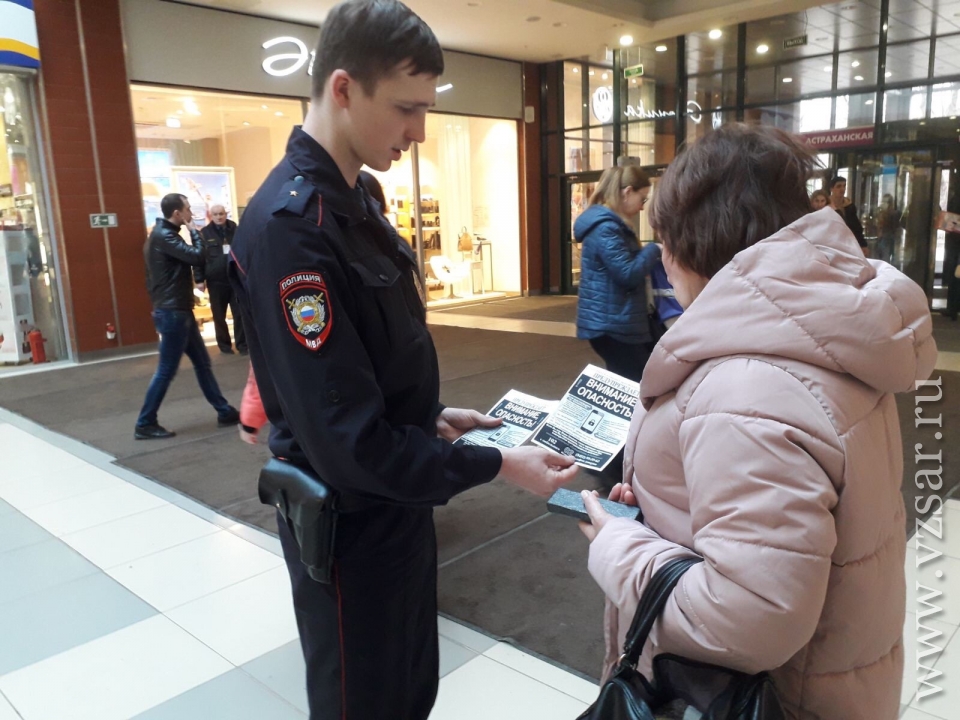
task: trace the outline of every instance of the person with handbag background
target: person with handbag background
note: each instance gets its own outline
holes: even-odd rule
[[[812,212],[804,186],[816,166],[812,152],[797,139],[775,128],[729,124],[702,138],[677,158],[660,181],[650,220],[664,242],[663,261],[684,312],[654,350],[645,372],[626,447],[624,477],[632,480],[613,489],[610,497],[641,506],[643,522],[612,518],[588,492],[584,500],[593,524],[580,525],[590,540],[589,570],[607,596],[605,678],[631,672],[616,662],[630,633],[625,662],[638,658],[637,671],[658,685],[702,687],[720,668],[747,674],[737,682],[768,689],[756,712],[739,709],[716,713],[696,707],[711,718],[818,718],[892,720],[898,716],[904,657],[902,631],[905,615],[905,513],[901,493],[903,459],[895,392],[908,392],[932,373],[937,357],[925,291],[889,264],[865,259],[852,232],[836,213]],[[622,683],[605,686],[599,703],[583,717],[612,719],[647,717],[598,707],[618,692],[636,692]],[[680,657],[667,683],[667,653]],[[770,702],[770,680],[780,700]]]

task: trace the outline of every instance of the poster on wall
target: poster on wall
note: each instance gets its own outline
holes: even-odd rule
[[[228,218],[236,220],[236,191],[233,167],[199,167],[173,166],[172,171],[172,191],[181,193],[188,198],[194,218],[194,225],[198,230],[210,221],[209,210],[215,205],[223,205],[226,210]]]

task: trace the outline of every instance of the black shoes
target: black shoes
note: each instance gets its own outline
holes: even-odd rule
[[[155,424],[135,427],[135,439],[139,440],[150,439],[162,439],[174,437],[176,433],[168,430],[156,423]]]
[[[227,412],[218,416],[218,420],[217,422],[219,428],[234,426],[238,424],[240,420],[240,415],[238,411],[231,406]]]
[[[229,347],[227,348],[220,348],[220,353],[222,354],[229,355],[233,355],[234,353],[233,349]]]
[[[249,355],[249,351],[245,346],[243,349],[239,348],[237,349],[237,353],[241,356],[247,356]]]

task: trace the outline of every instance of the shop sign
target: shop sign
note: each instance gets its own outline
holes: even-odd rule
[[[261,45],[263,49],[268,50],[280,45],[293,45],[293,51],[270,55],[262,61],[262,69],[268,74],[275,77],[281,77],[294,74],[306,66],[308,75],[312,75],[313,63],[315,56],[315,51],[309,51],[305,43],[296,37],[290,36],[280,36],[268,40]]]
[[[117,215],[114,213],[108,213],[104,214],[90,214],[90,224],[92,228],[114,228],[118,227]]]
[[[601,124],[609,123],[613,119],[614,107],[612,88],[602,86],[593,92],[591,103],[594,116]]]
[[[644,73],[643,63],[623,69],[625,79],[629,79],[635,77],[642,76]]]
[[[808,35],[803,35],[783,40],[783,46],[784,50],[797,47],[806,46],[808,41]]]
[[[33,4],[28,0],[0,0],[0,65],[8,65],[31,68],[38,68],[40,64],[39,48]]]
[[[822,150],[846,147],[868,146],[874,144],[874,126],[865,126],[835,130],[800,134],[813,148]]]
[[[636,105],[628,105],[624,112],[626,117],[634,119],[663,119],[677,116],[674,110],[667,111],[655,109],[650,111],[646,109],[642,100]],[[702,108],[696,101],[689,101],[686,105],[688,118],[697,125],[702,121]]]

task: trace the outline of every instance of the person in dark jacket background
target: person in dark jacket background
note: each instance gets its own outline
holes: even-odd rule
[[[854,235],[865,255],[869,255],[867,243],[864,235],[864,231],[855,206],[852,200],[846,198],[847,180],[841,176],[835,176],[830,183],[830,205],[844,220],[848,227]]]
[[[150,383],[135,429],[135,439],[167,438],[176,435],[158,424],[157,412],[178,369],[182,357],[185,353],[193,364],[199,385],[208,402],[216,409],[220,428],[239,423],[239,413],[224,398],[213,374],[209,357],[193,313],[194,302],[192,268],[204,265],[204,255],[199,234],[191,228],[192,214],[188,199],[183,195],[171,192],[161,200],[161,210],[164,217],[158,219],[144,246],[147,285],[153,306],[152,318],[160,338],[158,367]],[[184,242],[178,233],[183,224],[190,228],[193,246]]]
[[[227,306],[231,310],[236,348],[241,355],[247,355],[247,347],[241,314],[228,278],[227,270],[230,248],[237,226],[235,222],[228,219],[226,210],[223,205],[215,204],[210,209],[211,222],[200,230],[201,243],[206,263],[194,267],[194,278],[198,285],[206,285],[209,296],[217,343],[221,353],[233,354],[231,338],[226,319]]]
[[[576,221],[574,231],[577,241],[582,243],[581,270],[577,319],[577,338],[587,339],[610,371],[638,382],[655,345],[649,320],[646,280],[660,259],[660,247],[653,243],[642,249],[631,224],[646,203],[650,190],[650,181],[644,172],[636,166],[610,168],[605,171],[589,201],[589,206]]]

